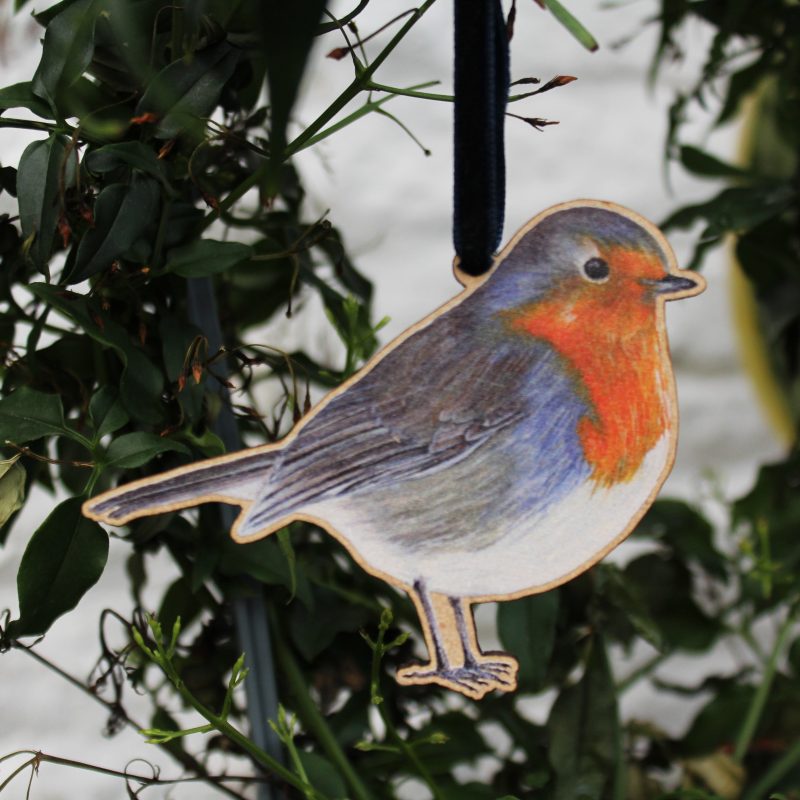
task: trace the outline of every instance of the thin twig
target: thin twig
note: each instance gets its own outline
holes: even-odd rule
[[[39,454],[22,445],[17,444],[10,440],[5,440],[4,445],[16,450],[23,455],[40,462],[59,466],[64,465],[91,469],[95,466],[94,462],[87,462],[65,459],[54,459]]]
[[[0,786],[0,792],[10,783],[13,778],[28,766],[38,769],[39,763],[44,762],[80,769],[118,778],[135,781],[146,786],[192,783],[206,780],[200,776],[168,779],[151,776],[140,775],[75,760],[52,755],[40,751],[23,749],[0,757],[0,762],[19,755],[28,755],[32,757],[13,772]],[[219,780],[227,782],[244,782],[249,783],[264,782],[265,778],[250,776],[227,776],[220,776]],[[236,793],[235,797],[243,797]]]
[[[86,684],[40,654],[32,648],[23,645],[15,640],[11,640],[11,646],[20,651],[25,653],[86,694],[104,707],[111,713],[116,714],[124,723],[138,732],[145,726],[132,719],[122,707],[105,699],[90,689]],[[217,777],[208,773],[203,764],[184,751],[166,747],[162,749],[184,767],[196,773],[200,779],[215,785],[219,790],[236,800],[246,800],[243,796],[228,787],[221,785]]]
[[[76,132],[74,128],[65,123],[52,123],[36,120],[28,120],[6,117],[0,117],[0,127],[39,131],[50,133],[63,133],[71,135]]]

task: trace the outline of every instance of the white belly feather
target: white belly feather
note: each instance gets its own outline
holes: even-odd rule
[[[560,584],[599,559],[623,539],[643,514],[666,475],[670,461],[670,438],[665,434],[649,452],[632,480],[606,489],[588,480],[541,514],[517,520],[486,546],[475,547],[467,533],[456,543],[420,558],[412,549],[403,546],[375,521],[379,516],[374,505],[370,512],[371,524],[352,498],[322,502],[307,510],[346,536],[350,551],[366,569],[387,574],[395,581],[411,586],[417,580],[425,580],[428,590],[458,597],[502,597],[532,593]]]

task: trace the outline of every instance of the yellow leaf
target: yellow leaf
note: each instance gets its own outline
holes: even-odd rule
[[[0,460],[0,527],[5,524],[12,514],[23,505],[25,493],[25,471],[21,464],[17,463],[20,458],[19,454],[9,459]]]
[[[740,797],[746,776],[743,767],[735,762],[731,756],[722,752],[717,752],[706,756],[685,760],[684,765],[686,771],[694,777],[700,779],[710,789],[725,800],[736,800]]]

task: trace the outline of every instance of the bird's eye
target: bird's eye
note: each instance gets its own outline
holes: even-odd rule
[[[600,257],[592,257],[583,264],[582,269],[583,276],[590,281],[594,283],[604,283],[609,279],[610,269],[608,263]]]

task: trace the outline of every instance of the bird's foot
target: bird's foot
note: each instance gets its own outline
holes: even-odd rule
[[[438,667],[432,664],[414,665],[402,668],[397,673],[397,681],[403,685],[415,685],[433,683],[458,692],[478,701],[491,691],[512,692],[517,686],[518,662],[513,657],[497,653],[489,653],[477,658],[470,658],[462,666],[448,666]]]

